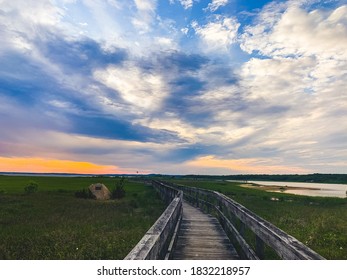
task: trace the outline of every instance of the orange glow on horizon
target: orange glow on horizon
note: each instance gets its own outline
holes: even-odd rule
[[[49,173],[67,173],[90,174],[114,174],[127,173],[127,171],[120,170],[117,166],[107,165],[98,165],[93,163],[87,162],[81,162],[65,160],[50,159],[36,158],[10,158],[0,157],[0,172],[16,172]]]
[[[212,156],[205,156],[196,159],[192,161],[187,162],[188,166],[200,167],[211,168],[216,168],[227,169],[239,172],[253,173],[260,174],[271,174],[298,173],[308,173],[308,170],[298,167],[287,166],[270,164],[265,160],[256,158],[244,159],[219,159]]]

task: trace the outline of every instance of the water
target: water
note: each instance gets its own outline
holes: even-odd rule
[[[280,186],[295,187],[292,189],[289,188],[283,191],[279,190],[274,192],[280,192],[293,194],[311,196],[334,197],[339,197],[344,198],[346,197],[347,185],[345,184],[338,184],[316,183],[308,183],[288,182],[284,182],[262,181],[247,181],[247,183],[252,183],[261,185],[266,186]]]

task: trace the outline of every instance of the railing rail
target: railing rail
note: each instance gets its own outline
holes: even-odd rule
[[[133,260],[166,259],[170,257],[171,250],[174,245],[177,233],[182,216],[182,208],[183,192],[175,188],[169,186],[161,182],[156,181],[152,181],[153,187],[158,191],[160,196],[168,205],[166,209],[150,229],[146,233],[140,241],[125,258],[125,260]]]
[[[166,184],[178,189],[182,190],[184,194],[184,198],[192,204],[211,214],[215,215],[219,220],[222,226],[231,239],[235,244],[239,254],[246,259],[260,259],[264,258],[264,243],[273,249],[280,258],[285,259],[309,259],[313,260],[324,259],[323,257],[293,237],[289,235],[272,224],[255,214],[245,207],[219,192],[169,183],[165,182]],[[245,240],[245,229],[247,228],[255,234],[255,251]]]

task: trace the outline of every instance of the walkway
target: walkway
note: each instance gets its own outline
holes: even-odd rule
[[[204,213],[199,209],[192,206],[186,202],[183,202],[183,214],[182,221],[176,245],[171,259],[181,260],[188,259],[204,260],[213,259],[218,260],[239,259],[238,254],[223,230],[217,219],[210,215]]]

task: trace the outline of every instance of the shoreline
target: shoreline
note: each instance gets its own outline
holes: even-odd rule
[[[288,186],[270,185],[264,185],[252,183],[244,183],[239,185],[242,187],[254,189],[258,189],[261,188],[262,190],[269,191],[273,190],[277,191],[294,190],[322,190],[322,188],[318,188],[300,187]]]

